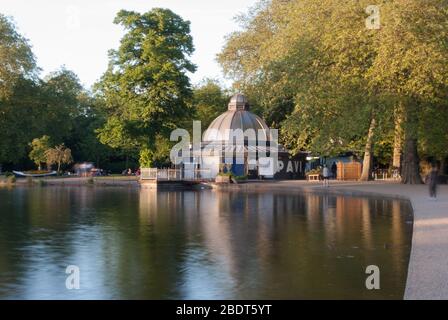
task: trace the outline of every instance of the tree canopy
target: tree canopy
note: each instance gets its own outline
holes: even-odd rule
[[[280,127],[284,143],[294,151],[305,150],[325,155],[351,150],[364,156],[364,167],[363,178],[369,179],[375,145],[391,144],[391,131],[396,133],[395,140],[399,142],[403,130],[403,183],[419,183],[417,145],[421,153],[443,150],[438,135],[443,136],[448,127],[435,118],[435,114],[446,114],[447,72],[448,51],[447,46],[447,1],[433,0],[423,2],[416,0],[403,0],[383,1],[378,4],[380,12],[380,28],[366,28],[366,20],[370,14],[365,9],[370,5],[370,1],[332,0],[314,1],[310,0],[292,1],[263,1],[246,15],[241,17],[243,30],[230,35],[224,48],[218,57],[225,73],[235,80],[235,85],[250,92],[256,92],[266,115],[275,110],[276,117],[273,123]],[[423,133],[422,127],[430,123],[437,129]],[[439,152],[438,157],[447,157],[447,152]]]
[[[19,80],[23,78],[27,78],[30,79],[36,76],[37,70],[35,59],[27,39],[26,39],[18,33],[14,24],[11,19],[0,14],[0,99],[11,94],[14,87]]]
[[[31,150],[29,154],[30,159],[34,161],[34,162],[38,167],[39,171],[41,168],[42,163],[47,163],[47,158],[46,154],[47,150],[49,150],[51,146],[50,137],[46,135],[45,135],[40,138],[35,138],[30,144]]]
[[[218,57],[225,74],[235,82],[232,91],[244,92],[251,102],[252,110],[264,117],[269,126],[280,129],[280,139],[292,152],[307,151],[321,155],[334,155],[350,150],[364,159],[362,179],[370,179],[375,155],[377,163],[400,168],[404,183],[420,183],[419,164],[421,158],[443,160],[448,156],[448,8],[447,0],[391,0],[378,2],[378,28],[368,28],[371,1],[333,0],[261,0],[247,13],[236,17],[242,28],[227,36],[225,45]],[[65,144],[71,151],[73,158],[97,163],[109,159],[119,160],[140,159],[146,165],[167,165],[170,147],[169,134],[177,127],[189,128],[193,119],[200,119],[204,128],[225,109],[230,94],[215,81],[207,79],[193,88],[188,77],[196,68],[190,59],[194,50],[189,23],[168,9],[156,8],[144,13],[121,10],[113,21],[125,29],[119,47],[110,51],[108,67],[92,93],[82,87],[77,75],[63,67],[41,78],[31,47],[10,18],[0,16],[0,164],[32,166],[27,158],[37,138],[49,136],[55,145]]]
[[[124,27],[126,32],[121,41],[119,48],[110,52],[110,60],[108,69],[97,86],[97,94],[104,99],[107,122],[99,131],[100,141],[115,148],[154,149],[157,137],[166,138],[178,122],[190,117],[192,110],[191,105],[192,91],[187,72],[195,72],[195,67],[188,58],[194,50],[190,29],[190,23],[168,9],[157,9],[142,14],[135,12],[122,10],[117,15],[114,22]]]

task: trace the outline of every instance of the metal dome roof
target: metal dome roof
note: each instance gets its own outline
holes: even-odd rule
[[[231,99],[228,106],[228,111],[217,117],[210,125],[203,135],[203,141],[207,142],[216,141],[222,141],[226,142],[231,140],[231,134],[232,130],[240,129],[244,132],[248,129],[254,129],[259,139],[265,141],[270,141],[269,127],[266,124],[263,119],[248,111],[249,105],[247,98],[241,94],[236,94]],[[262,138],[258,135],[262,132]]]
[[[228,107],[228,110],[249,110],[249,104],[247,98],[242,94],[238,93],[231,97]]]

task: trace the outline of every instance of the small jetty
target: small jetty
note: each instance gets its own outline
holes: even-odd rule
[[[181,189],[197,187],[205,187],[210,188],[209,183],[214,181],[214,179],[202,178],[203,170],[196,169],[186,173],[186,170],[166,168],[168,169],[148,168],[142,168],[139,182],[142,188],[159,189]]]

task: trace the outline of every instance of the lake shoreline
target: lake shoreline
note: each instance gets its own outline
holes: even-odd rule
[[[206,183],[199,185],[201,190],[205,188],[223,191],[244,191],[294,193],[294,192],[307,193],[329,194],[349,196],[371,196],[410,201],[412,207],[414,220],[413,229],[411,254],[408,269],[408,273],[404,298],[408,300],[421,299],[448,299],[448,274],[445,269],[448,264],[448,250],[445,245],[448,241],[448,186],[444,185],[439,187],[439,197],[436,202],[429,199],[426,185],[403,185],[397,182],[376,181],[372,182],[348,182],[330,181],[330,187],[323,187],[321,183],[299,180],[265,181],[249,181],[238,184],[224,184]],[[48,186],[92,186],[106,187],[113,186],[139,188],[140,184],[137,177],[101,177],[92,179],[86,178],[69,178],[43,179]],[[15,186],[26,186],[30,183],[25,179],[18,179]],[[13,185],[0,183],[0,186],[10,187]]]

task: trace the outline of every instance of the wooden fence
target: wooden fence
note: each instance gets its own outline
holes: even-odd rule
[[[337,179],[340,180],[346,181],[347,180],[359,180],[361,176],[362,164],[358,162],[352,162],[346,163],[342,162],[338,162],[337,165]]]

